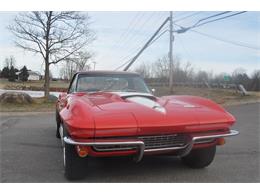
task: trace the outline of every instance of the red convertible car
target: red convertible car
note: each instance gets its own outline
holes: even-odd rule
[[[138,162],[146,155],[170,154],[180,157],[183,163],[188,166],[194,168],[202,168],[207,166],[213,161],[215,154],[217,145],[223,145],[225,142],[224,137],[237,135],[238,131],[229,129],[235,123],[235,118],[220,106],[210,100],[201,97],[187,96],[170,96],[158,97],[154,96],[141,77],[136,73],[108,71],[91,71],[76,73],[71,82],[67,93],[60,94],[57,102],[56,113],[57,129],[56,136],[61,139],[63,150],[65,172],[65,176],[69,179],[76,179],[83,178],[89,157],[133,156],[133,159]]]

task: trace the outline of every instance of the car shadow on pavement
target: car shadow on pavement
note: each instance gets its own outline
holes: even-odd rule
[[[85,171],[86,175],[85,179],[77,181],[75,182],[87,182],[91,183],[94,182],[102,183],[107,182],[126,182],[130,183],[143,182],[176,182],[173,180],[169,179],[169,175],[175,171],[179,174],[180,172],[184,173],[191,169],[182,164],[180,159],[176,157],[170,156],[145,156],[142,161],[137,163],[133,161],[133,158],[129,157],[120,157],[98,158],[89,158],[88,164]],[[162,179],[163,176],[166,179]],[[156,179],[160,177],[160,180]]]

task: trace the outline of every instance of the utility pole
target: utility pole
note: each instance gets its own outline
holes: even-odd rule
[[[170,92],[172,92],[173,88],[173,43],[174,39],[173,32],[173,16],[172,11],[170,11],[170,15],[169,20],[170,20],[169,24],[170,22],[170,26],[169,30],[170,29],[169,33],[170,37],[169,36],[170,41],[169,46],[169,64],[170,68],[169,73],[169,84]]]

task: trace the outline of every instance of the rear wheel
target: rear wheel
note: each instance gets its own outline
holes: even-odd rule
[[[187,156],[183,157],[182,158],[182,162],[186,165],[192,168],[202,168],[206,167],[210,165],[214,159],[216,151],[216,146],[212,146],[212,147],[205,148],[192,150]]]

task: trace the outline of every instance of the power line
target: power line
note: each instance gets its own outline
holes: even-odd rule
[[[133,33],[132,36],[128,37],[130,36],[127,37],[123,40],[122,40],[121,45],[120,49],[123,45],[126,45],[126,43],[130,42],[134,39],[132,38],[138,37],[138,35],[139,34],[135,33],[134,34],[135,28],[133,28],[132,31],[129,31],[129,36],[130,34],[130,32]],[[141,32],[153,17],[155,14],[155,12],[152,12],[150,16],[149,14],[145,21],[141,23],[140,25],[141,29],[140,27],[138,31]]]
[[[181,29],[173,31],[178,33],[180,33],[178,34],[183,33],[189,30],[203,25],[214,22],[220,20],[227,19],[225,18],[233,17],[233,16],[245,13],[247,11],[243,11],[241,12],[240,12],[226,16],[212,20],[204,22],[204,23],[199,24],[200,22],[205,20],[206,19],[218,16],[224,14],[228,13],[227,12],[223,12],[218,14],[216,14],[212,16],[210,16],[200,20],[193,25],[189,27],[184,27],[175,23],[173,23],[181,28]]]
[[[156,38],[147,45],[146,48],[150,47],[153,43],[157,40],[164,34],[168,31],[167,29],[163,31],[163,32],[156,36]],[[133,57],[129,59],[121,65],[114,70],[117,70],[121,68],[134,59],[136,56]],[[168,18],[167,19],[168,21]]]
[[[202,21],[215,17],[225,14],[229,13],[231,11],[225,11],[227,12],[223,12],[209,16],[205,18],[199,20],[195,25],[201,22]],[[174,22],[179,21],[181,21],[194,16],[202,13],[200,12],[194,12],[196,13],[189,14],[176,20],[174,20]],[[148,18],[148,21],[150,18],[152,17]],[[161,33],[163,34],[166,32]],[[145,24],[147,21],[144,23]]]
[[[180,25],[181,29],[174,31],[178,33],[183,33],[189,30],[206,24],[211,23],[216,21],[225,19],[230,17],[234,17],[233,16],[245,13],[247,11],[236,12],[238,13],[231,14],[227,16],[222,17],[215,19],[207,21],[204,20],[206,20],[225,14],[230,13],[230,11],[225,11],[227,12],[223,12],[209,16],[205,18],[201,19],[198,21],[193,25],[189,27],[185,27],[181,26]],[[200,23],[203,21],[204,21],[206,22]],[[175,24],[177,25],[176,22]]]
[[[185,46],[183,41],[182,41],[181,37],[178,37],[180,41],[180,44],[183,49],[184,53],[185,52],[189,59],[187,60],[191,60],[192,59],[192,55],[191,57],[190,53]]]
[[[196,13],[189,14],[174,21],[179,21],[184,20],[196,15],[200,14],[202,12],[194,12]],[[151,45],[164,34],[169,30],[165,30],[157,36],[149,45],[150,46]],[[129,57],[131,55],[129,55],[124,58],[123,59],[123,60]],[[145,22],[144,23],[144,24],[147,23],[148,20],[152,18],[151,17]],[[126,64],[126,63],[127,62],[123,63],[124,64],[120,66],[120,67]],[[140,49],[140,48],[141,47],[137,48]]]
[[[164,14],[165,13],[163,13],[159,15],[157,20],[155,20],[157,21],[153,23],[153,26],[157,25],[158,23],[158,25],[161,24],[165,19],[166,18],[169,16],[166,17]],[[142,38],[142,40],[140,39],[135,39],[131,41],[136,43],[137,42],[138,42],[137,45],[143,45],[144,41]],[[163,17],[163,21],[162,20]]]
[[[206,24],[220,20],[222,20],[233,16],[245,13],[247,11],[244,11],[236,13],[230,15],[219,18],[213,20],[207,21],[203,23],[193,26],[192,28],[198,27]]]
[[[238,46],[239,46],[255,50],[260,50],[260,48],[256,46],[248,45],[246,44],[248,43],[237,42],[225,39],[218,37],[208,34],[193,30],[189,30],[191,31],[204,36],[220,41],[231,44]]]
[[[126,56],[120,59],[119,62],[123,61],[123,62],[130,57],[137,53],[142,47],[142,46],[137,47],[139,48],[133,48],[135,49],[128,52],[131,53]]]
[[[195,30],[189,29],[189,31],[194,32],[201,35],[214,39],[220,41],[232,44],[234,45],[243,47],[256,50],[260,50],[260,48],[256,46],[241,42],[233,41],[222,38],[216,36],[201,32]],[[177,26],[183,29],[186,28],[178,24],[174,23]],[[234,15],[233,13],[232,15]]]
[[[178,22],[186,19],[194,16],[202,13],[202,11],[198,11],[200,12],[197,12],[190,14],[178,19],[178,18],[173,21],[174,22]]]
[[[131,58],[125,62],[121,65],[115,69],[115,71],[118,70],[124,66],[132,60],[132,58]]]
[[[156,41],[163,35],[170,30],[167,29],[165,30],[156,37],[149,45],[150,46]]]
[[[164,34],[169,30],[165,30],[157,36],[147,47],[148,48],[149,47],[157,40]],[[129,59],[121,65],[114,70],[117,70],[124,66],[128,63],[133,59],[133,57]],[[135,54],[139,51],[137,49],[134,54]],[[131,55],[126,56],[128,57]],[[141,48],[142,47],[138,48],[141,49]]]
[[[137,50],[139,50],[143,47],[141,46],[137,46],[139,47],[134,47],[129,50],[129,53],[132,53],[122,58],[118,61],[123,61],[128,58],[128,57],[133,55],[133,54],[137,53]],[[133,39],[132,39],[131,43],[135,43],[135,45],[142,45],[144,44],[144,40],[140,39],[140,37],[136,36],[135,37],[137,38]],[[159,21],[161,23],[162,22],[161,19],[166,17],[165,16],[164,14],[166,14],[162,12],[162,13],[159,14],[156,21],[152,23],[155,25],[155,24],[157,25]],[[141,31],[140,29],[139,31]]]
[[[124,31],[120,36],[117,42],[114,42],[116,43],[112,46],[114,46],[118,45],[123,38],[128,35],[129,31],[130,31],[132,26],[137,22],[140,20],[136,20],[140,17],[138,16],[142,17],[143,16],[143,12],[142,15],[139,11],[133,18],[130,22],[127,27]]]
[[[232,12],[230,11],[226,11],[224,12],[223,12],[216,14],[203,18],[196,22],[193,26],[194,27],[200,23],[201,22],[211,18],[226,14]]]
[[[165,20],[155,32],[149,39],[142,48],[130,62],[124,69],[124,71],[127,71],[130,67],[137,59],[142,53],[149,45],[158,34],[164,26],[169,20],[169,17],[165,19]]]
[[[144,13],[143,13],[140,12],[136,13],[132,19],[130,21],[128,25],[124,31],[123,31],[119,37],[120,38],[116,41],[115,42],[111,47],[114,48],[119,45],[121,44],[121,40],[126,36],[127,36],[130,30],[132,30],[131,27],[137,23],[139,22],[139,18],[141,17],[142,18],[144,14]],[[103,56],[105,55],[101,55],[101,58],[105,57]]]
[[[121,58],[123,59],[119,61],[123,61],[133,55],[137,53],[137,51],[139,51],[142,47],[143,46],[139,46],[139,47],[131,49],[129,52],[130,53],[132,53],[126,56],[127,57]],[[161,31],[164,31],[158,35],[157,38],[153,39],[155,40],[150,43],[151,44],[161,37],[162,35],[168,31],[168,28],[164,28],[166,29],[162,29]],[[138,45],[142,45],[144,44],[140,44]]]

